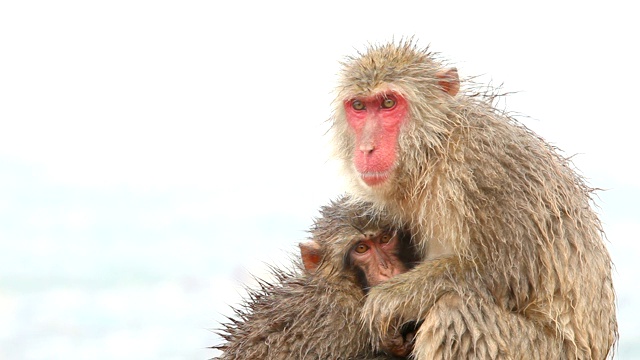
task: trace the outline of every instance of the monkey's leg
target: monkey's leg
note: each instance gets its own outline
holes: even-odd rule
[[[372,342],[377,348],[385,350],[393,349],[394,342],[399,338],[403,323],[423,323],[416,336],[414,353],[418,359],[445,358],[455,359],[459,353],[465,359],[471,351],[471,358],[499,359],[504,358],[542,358],[559,354],[562,344],[562,335],[521,315],[498,306],[490,295],[480,296],[478,292],[488,294],[479,271],[470,264],[460,262],[457,256],[426,261],[408,272],[397,276],[371,289],[364,304],[362,316],[372,335]],[[444,350],[448,351],[443,355],[438,355]]]
[[[484,300],[475,294],[460,295],[455,293],[448,293],[440,298],[432,308],[416,334],[413,356],[416,360],[430,359],[562,359],[567,357],[562,352],[562,340],[520,315],[503,309],[492,302]]]

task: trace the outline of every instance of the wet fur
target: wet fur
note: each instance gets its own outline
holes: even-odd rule
[[[242,307],[234,309],[236,314],[218,331],[224,340],[222,344],[214,347],[222,351],[219,360],[266,359],[371,359],[384,360],[392,357],[374,353],[369,334],[360,322],[361,310],[364,300],[364,292],[355,272],[345,261],[344,253],[353,247],[355,239],[360,233],[387,226],[365,215],[369,206],[350,207],[344,198],[323,208],[311,231],[311,238],[320,244],[323,257],[315,273],[306,272],[298,260],[291,269],[271,268],[275,281],[261,281],[257,289],[248,290],[248,295]]]
[[[370,46],[367,51],[345,61],[337,93],[333,123],[335,154],[344,164],[344,171],[351,180],[351,194],[355,201],[372,202],[379,211],[387,212],[396,225],[409,227],[424,261],[414,269],[372,289],[366,300],[363,317],[373,335],[372,341],[379,346],[406,322],[425,320],[417,336],[414,356],[418,359],[447,358],[529,358],[600,359],[610,356],[618,335],[610,257],[604,244],[601,224],[592,207],[591,189],[558,150],[493,105],[492,98],[474,95],[476,88],[452,97],[440,91],[437,74],[444,66],[435,55],[409,41]],[[404,124],[398,143],[397,167],[391,185],[371,188],[362,182],[352,163],[356,138],[345,120],[344,100],[390,90],[399,93],[409,102],[411,120]]]

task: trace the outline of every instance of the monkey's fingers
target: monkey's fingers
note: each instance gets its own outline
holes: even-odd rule
[[[400,334],[396,334],[398,335],[384,340],[381,345],[382,350],[389,354],[399,357],[403,358],[409,356],[413,349],[413,335],[405,339],[405,337]]]
[[[416,333],[422,322],[411,321],[403,325],[396,334],[395,336],[387,338],[385,341],[382,341],[382,348],[389,353],[399,357],[408,357],[412,353],[414,346]]]

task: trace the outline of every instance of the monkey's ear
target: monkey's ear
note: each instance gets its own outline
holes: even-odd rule
[[[450,68],[445,70],[441,70],[436,74],[438,78],[438,82],[441,87],[443,91],[451,96],[455,96],[458,92],[460,88],[460,83],[458,73],[456,68]]]
[[[321,251],[320,246],[317,242],[313,240],[309,240],[309,241],[298,244],[300,248],[302,261],[305,269],[311,273],[315,273],[320,263],[321,259]]]

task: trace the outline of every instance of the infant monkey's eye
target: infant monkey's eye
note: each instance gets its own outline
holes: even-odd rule
[[[361,243],[356,246],[354,250],[355,252],[360,254],[364,253],[369,250],[369,246],[366,245]]]

